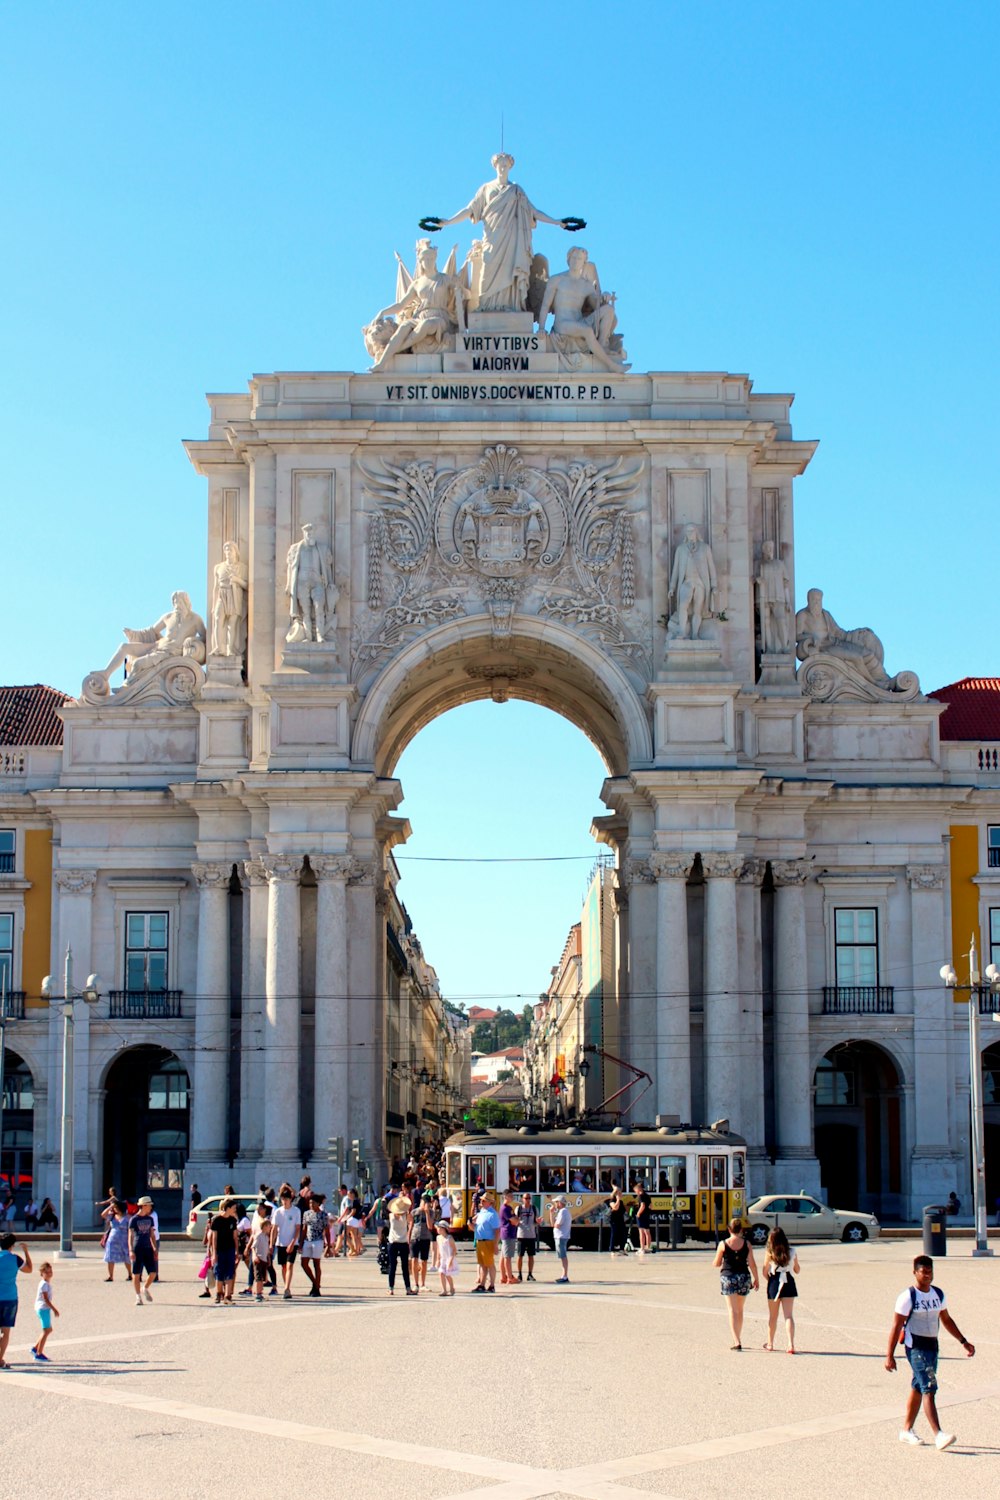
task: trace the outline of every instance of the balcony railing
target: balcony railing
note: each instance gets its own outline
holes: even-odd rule
[[[993,993],[987,985],[978,989],[979,1011],[981,1016],[991,1018],[995,1014],[1000,1014],[1000,994]]]
[[[146,1019],[151,1020],[177,1018],[181,1016],[181,1000],[183,992],[179,990],[145,991],[118,990],[109,992],[110,1008],[110,1017],[116,1019]]]
[[[8,991],[6,995],[6,1010],[5,1015],[7,1019],[24,1020],[24,1015],[26,992],[22,991]]]
[[[987,858],[988,868],[1000,868],[1000,846],[990,846],[987,851]]]
[[[894,1010],[894,989],[890,986],[824,986],[822,1013],[827,1014],[843,1015],[872,1014],[892,1014]]]
[[[13,851],[4,851],[0,853],[0,874],[6,874],[13,873],[15,869],[15,856]]]

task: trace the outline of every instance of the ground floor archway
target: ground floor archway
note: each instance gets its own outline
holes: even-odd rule
[[[30,1067],[17,1052],[6,1049],[3,1070],[3,1104],[2,1147],[0,1151],[0,1174],[14,1195],[16,1208],[20,1212],[34,1194],[33,1136],[34,1132],[34,1080]]]
[[[903,1213],[901,1079],[893,1059],[880,1047],[870,1042],[851,1040],[829,1049],[814,1073],[815,1147],[824,1194],[829,1205],[875,1213],[881,1220],[899,1217]]]
[[[986,1199],[988,1214],[1000,1222],[1000,1041],[987,1047],[982,1054],[983,1088],[985,1132]]]
[[[184,1172],[189,1150],[189,1081],[186,1069],[173,1053],[158,1046],[139,1046],[118,1054],[108,1069],[105,1082],[103,1175],[101,1189],[113,1183],[121,1195],[132,1200],[145,1193],[153,1198],[163,1230],[179,1228],[182,1220]]]

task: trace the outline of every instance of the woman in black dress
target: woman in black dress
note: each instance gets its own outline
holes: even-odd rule
[[[719,1244],[713,1263],[715,1268],[720,1270],[721,1293],[727,1300],[733,1342],[730,1349],[737,1352],[742,1348],[741,1339],[744,1314],[744,1299],[760,1285],[752,1248],[744,1236],[740,1218],[734,1218],[729,1225],[729,1236]]]
[[[607,1202],[608,1214],[610,1226],[610,1250],[612,1255],[616,1255],[624,1248],[625,1234],[626,1206],[619,1188],[616,1184],[612,1191],[612,1196]]]

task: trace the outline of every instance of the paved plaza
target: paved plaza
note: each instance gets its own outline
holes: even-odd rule
[[[702,1497],[705,1493],[863,1495],[891,1488],[934,1500],[971,1486],[984,1495],[1000,1488],[1000,1261],[976,1262],[968,1240],[935,1269],[959,1326],[978,1349],[973,1361],[945,1334],[940,1374],[942,1423],[959,1438],[947,1453],[904,1447],[897,1438],[909,1374],[883,1371],[887,1328],[920,1242],[903,1238],[858,1246],[824,1245],[803,1249],[796,1358],[763,1351],[766,1303],[760,1293],[749,1300],[742,1355],[730,1352],[725,1308],[707,1249],[625,1260],[572,1251],[570,1287],[557,1287],[552,1253],[539,1257],[539,1282],[470,1297],[474,1273],[468,1248],[460,1250],[459,1294],[443,1301],[433,1275],[426,1295],[389,1299],[372,1250],[359,1262],[327,1262],[324,1300],[271,1298],[262,1307],[242,1297],[231,1310],[197,1300],[200,1250],[167,1244],[154,1302],[139,1309],[124,1284],[106,1285],[96,1245],[56,1267],[53,1296],[62,1313],[51,1338],[49,1367],[31,1361],[34,1277],[22,1278],[21,1310],[3,1377],[4,1441],[0,1458],[0,1495],[96,1500],[119,1495],[217,1497],[221,1475],[241,1493],[339,1496],[515,1500],[637,1500],[641,1496]]]

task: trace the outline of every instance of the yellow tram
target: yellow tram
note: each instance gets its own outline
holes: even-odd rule
[[[617,1185],[631,1205],[637,1187],[644,1182],[651,1197],[653,1227],[668,1225],[672,1209],[680,1216],[683,1237],[714,1240],[732,1216],[743,1216],[747,1201],[746,1141],[724,1129],[725,1121],[717,1127],[587,1129],[576,1125],[552,1128],[534,1124],[456,1133],[445,1142],[446,1183],[455,1205],[455,1228],[462,1229],[469,1223],[473,1193],[479,1184],[497,1197],[508,1188],[519,1194],[531,1192],[542,1225],[548,1223],[547,1211],[555,1194],[565,1195],[573,1220],[574,1242],[597,1244],[601,1226],[607,1224],[607,1198]]]

